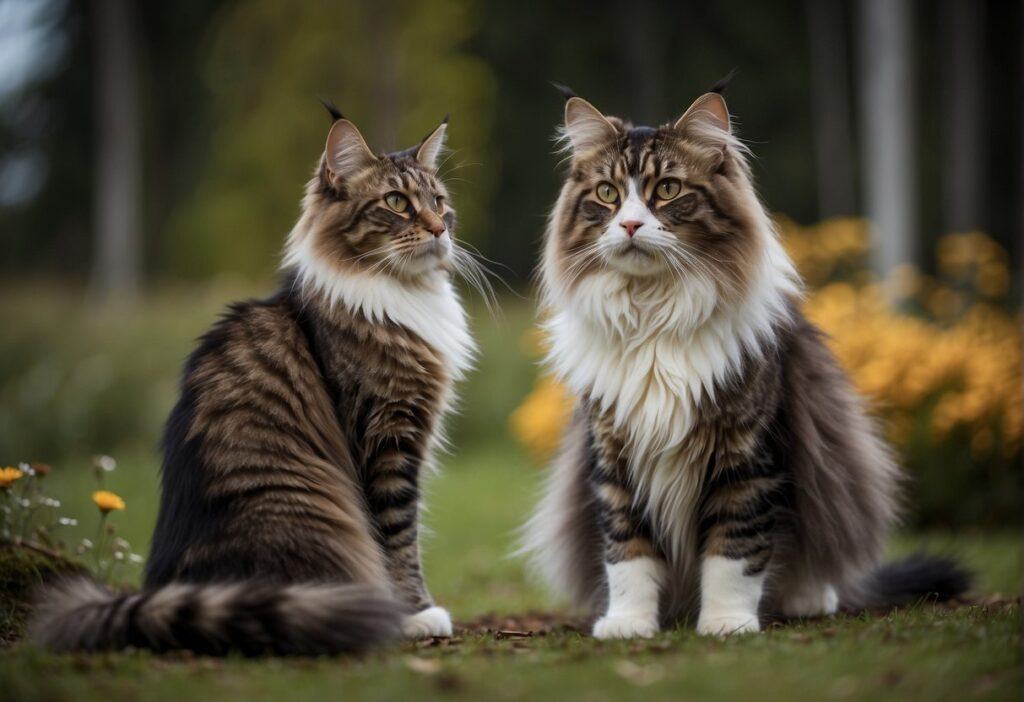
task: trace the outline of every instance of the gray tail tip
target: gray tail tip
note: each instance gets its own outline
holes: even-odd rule
[[[958,599],[970,591],[974,578],[974,573],[951,556],[917,552],[908,556],[883,565],[871,575],[871,592],[882,605],[901,605],[923,600],[943,602]]]

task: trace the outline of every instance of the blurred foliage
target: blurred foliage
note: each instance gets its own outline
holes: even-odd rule
[[[1005,250],[981,232],[943,236],[938,245],[938,276],[926,276],[909,269],[899,271],[883,286],[873,280],[867,266],[868,228],[864,220],[840,218],[803,228],[784,218],[778,219],[783,240],[810,289],[803,310],[829,337],[828,344],[880,419],[913,480],[908,505],[912,521],[921,524],[964,524],[1005,525],[1017,517],[1022,435],[1021,317],[1008,306],[1009,264]],[[565,389],[550,377],[543,377],[511,417],[511,430],[537,460],[546,460],[556,449],[574,402]],[[892,294],[906,301],[898,310],[888,302]]]
[[[0,344],[0,461],[79,461],[100,452],[116,455],[145,456],[155,454],[162,425],[176,399],[182,364],[196,340],[215,320],[228,302],[270,292],[223,279],[211,284],[166,289],[136,307],[96,309],[83,302],[75,292],[56,288],[11,287],[0,290],[0,325],[6,332]],[[475,333],[482,350],[468,381],[459,388],[458,412],[450,423],[449,439],[458,447],[491,441],[495,431],[503,432],[508,417],[536,376],[533,362],[516,341],[532,320],[531,306],[509,297],[496,317],[489,316],[482,303],[470,298],[469,304]]]
[[[523,284],[534,264],[538,240],[560,177],[550,140],[561,115],[561,99],[547,81],[565,82],[606,111],[649,124],[672,120],[705,88],[737,66],[728,99],[741,135],[755,146],[757,183],[772,207],[807,223],[818,216],[813,135],[820,115],[814,106],[805,0],[753,3],[743,0],[696,4],[614,0],[534,4],[528,7],[496,0],[397,0],[284,3],[267,0],[179,0],[173,3],[132,3],[137,37],[143,146],[144,248],[148,280],[204,279],[227,270],[254,278],[271,274],[329,124],[316,99],[330,97],[364,130],[372,147],[384,150],[413,144],[449,111],[454,155],[446,167],[462,222],[460,234],[513,271],[514,283]],[[42,274],[80,281],[90,269],[97,162],[96,4],[52,1],[40,35],[53,68],[12,94],[0,95],[0,174],[9,155],[32,155],[43,167],[41,190],[29,200],[0,207],[0,224],[5,250],[0,270],[20,280]],[[1017,255],[1019,169],[1018,48],[1006,28],[1019,26],[1019,6],[991,2],[986,8],[985,78],[1001,91],[983,91],[984,137],[981,146],[986,179],[978,206],[981,224]],[[949,84],[933,72],[943,65],[934,14],[924,3],[913,9],[921,76],[914,86],[922,107],[913,133],[921,160],[921,231],[940,232],[941,207],[930,206],[938,196],[946,135],[934,104]],[[842,69],[853,91],[859,77],[855,56],[856,27],[850,2],[832,4],[852,54]],[[623,42],[621,24],[628,18],[631,42]],[[851,178],[860,165],[849,163]]]
[[[222,283],[189,290],[169,290],[138,307],[94,309],[73,292],[52,287],[20,287],[4,289],[0,307],[0,325],[5,331],[0,353],[0,461],[39,460],[51,463],[101,452],[114,454],[154,452],[160,428],[174,401],[181,365],[193,342],[214,320],[227,300],[248,295],[248,289]]]
[[[190,278],[205,277],[226,270],[264,278],[277,264],[283,238],[295,220],[303,187],[319,158],[331,122],[316,97],[331,98],[361,130],[374,151],[392,151],[414,145],[450,112],[449,146],[454,150],[440,171],[451,181],[460,218],[459,235],[472,241],[495,183],[489,169],[473,168],[469,178],[461,168],[472,162],[491,162],[494,77],[487,64],[463,49],[479,28],[480,14],[473,0],[437,0],[428,4],[402,0],[386,0],[370,4],[352,0],[336,3],[282,3],[275,0],[260,0],[226,7],[210,28],[208,54],[201,73],[209,94],[214,129],[208,161],[196,176],[194,191],[173,217],[163,253],[171,264],[170,275]]]

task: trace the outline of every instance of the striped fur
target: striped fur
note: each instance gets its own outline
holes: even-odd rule
[[[233,651],[248,655],[314,655],[352,652],[398,637],[400,618],[392,600],[372,590],[351,585],[306,584],[280,585],[258,585],[251,583],[204,585],[179,583],[134,594],[117,594],[89,580],[67,582],[50,592],[34,618],[30,634],[34,642],[56,651],[101,651],[130,647],[164,651],[184,649],[207,655],[223,655]]]
[[[144,646],[160,650],[186,648],[207,653],[328,653],[360,649],[402,633],[408,636],[451,635],[450,615],[435,605],[423,579],[420,561],[419,522],[422,480],[442,439],[442,421],[453,402],[453,383],[468,369],[474,349],[463,310],[449,278],[456,246],[451,231],[456,218],[434,169],[446,126],[439,127],[418,147],[394,154],[372,155],[351,121],[337,119],[307,192],[300,220],[287,239],[284,286],[268,299],[235,304],[203,338],[186,363],[180,398],[167,423],[163,441],[162,499],[142,594],[118,595],[78,581],[46,596],[35,629],[39,643],[66,650]]]
[[[599,616],[593,633],[603,637],[648,636],[662,625],[690,618],[701,633],[724,634],[758,630],[760,615],[829,615],[841,603],[866,603],[879,584],[871,578],[897,511],[898,472],[888,450],[817,331],[799,312],[800,282],[754,190],[745,147],[733,136],[722,95],[708,92],[677,121],[657,128],[635,127],[571,95],[567,101],[564,137],[572,164],[549,222],[541,270],[550,366],[579,398],[579,408],[538,509],[526,528],[526,548],[554,585]],[[928,592],[929,582],[916,582],[918,590]]]

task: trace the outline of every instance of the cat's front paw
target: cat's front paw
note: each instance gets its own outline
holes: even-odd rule
[[[593,636],[600,639],[650,638],[656,635],[659,630],[657,618],[649,615],[639,614],[632,615],[628,614],[616,614],[602,617],[595,622],[593,630]]]
[[[453,629],[450,615],[448,611],[441,607],[433,606],[412,615],[406,617],[403,623],[403,633],[406,638],[415,639],[434,637],[448,637],[452,636]]]
[[[696,630],[700,635],[727,636],[736,634],[753,633],[760,631],[759,621],[756,613],[740,612],[731,613],[711,614],[706,616],[702,613],[698,619]]]

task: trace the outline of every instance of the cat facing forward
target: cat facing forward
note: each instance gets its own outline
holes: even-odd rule
[[[451,635],[449,612],[434,604],[421,572],[419,544],[420,481],[440,440],[441,423],[453,400],[453,384],[467,371],[475,348],[450,277],[452,269],[471,264],[453,238],[455,215],[436,170],[447,127],[445,121],[413,149],[378,156],[370,151],[355,125],[331,107],[334,119],[319,166],[307,187],[301,217],[287,238],[284,286],[271,298],[237,304],[207,333],[186,363],[180,397],[164,430],[161,505],[141,593],[115,594],[87,581],[69,582],[44,598],[33,626],[35,642],[58,650],[119,648],[184,649],[216,654],[237,650],[245,653],[318,654],[360,649],[401,634],[410,637]]]
[[[677,121],[655,128],[633,126],[572,95],[566,100],[563,138],[571,163],[546,233],[541,273],[549,365],[579,400],[538,509],[526,528],[527,551],[554,586],[598,616],[592,632],[600,639],[652,635],[664,626],[695,617],[698,633],[718,635],[759,631],[762,618],[829,615],[844,607],[886,606],[929,595],[952,597],[966,589],[967,576],[946,559],[919,556],[881,567],[878,561],[896,516],[899,473],[891,455],[816,328],[799,311],[801,283],[755,193],[745,147],[734,136],[723,96],[716,89],[699,97]]]

